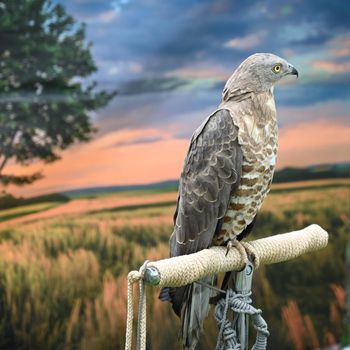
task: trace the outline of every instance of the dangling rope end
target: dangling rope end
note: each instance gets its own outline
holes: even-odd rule
[[[135,282],[139,282],[140,298],[138,313],[137,338],[137,350],[144,350],[146,347],[146,298],[144,290],[144,285],[143,278],[144,272],[147,267],[148,261],[147,259],[138,271],[133,271],[129,272],[128,277],[128,285],[127,308],[126,338],[125,343],[125,350],[131,350],[133,333],[133,319],[134,313],[133,306],[134,302],[133,289],[133,285]]]

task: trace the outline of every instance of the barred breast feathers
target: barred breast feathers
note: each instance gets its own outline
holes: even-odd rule
[[[238,189],[232,196],[229,205],[224,221],[221,234],[217,238],[221,240],[214,243],[220,244],[240,234],[254,219],[263,202],[264,199],[269,191],[274,171],[276,161],[278,142],[278,134],[275,105],[272,91],[262,93],[245,95],[241,100],[233,99],[221,103],[220,107],[229,111],[234,123],[238,129],[238,140],[243,152],[242,175]]]

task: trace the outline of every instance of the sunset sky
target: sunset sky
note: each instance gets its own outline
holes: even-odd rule
[[[62,159],[50,165],[37,163],[25,168],[11,164],[6,171],[19,174],[38,169],[43,170],[45,178],[29,186],[9,190],[17,195],[29,196],[81,187],[146,183],[178,178],[192,132],[219,103],[224,83],[240,62],[254,52],[271,52],[285,58],[299,70],[299,79],[288,78],[274,89],[280,129],[280,144],[277,167],[281,167],[350,161],[350,1],[238,1],[226,0],[204,1],[123,0],[115,1],[66,0],[59,1],[75,19],[87,24],[87,39],[93,43],[92,53],[99,70],[92,78],[104,89],[120,91],[108,107],[91,116],[99,131],[90,143],[77,145],[62,153]]]

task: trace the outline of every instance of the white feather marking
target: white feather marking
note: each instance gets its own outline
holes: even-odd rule
[[[247,179],[257,179],[261,176],[260,175],[259,173],[249,172],[251,173],[245,173],[242,177],[242,178]]]
[[[270,159],[270,165],[275,166],[276,162],[276,157],[274,153],[273,155]]]
[[[176,242],[181,245],[185,245],[186,243],[184,241],[180,242],[180,241],[176,239]]]
[[[272,111],[276,111],[275,106],[275,102],[273,97],[272,97],[268,99],[266,103],[266,104]]]

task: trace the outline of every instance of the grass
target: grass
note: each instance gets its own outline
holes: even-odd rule
[[[168,239],[172,230],[172,216],[175,209],[174,201],[166,201],[162,203],[150,203],[119,207],[115,209],[102,208],[93,212],[81,212],[16,224],[0,230],[0,349],[85,349],[123,349],[126,312],[126,275],[129,270],[138,269],[146,259],[155,260],[168,257]],[[285,232],[303,227],[312,223],[318,223],[331,234],[328,248],[287,263],[261,267],[254,276],[254,305],[261,308],[270,328],[269,349],[286,349],[311,348],[304,331],[312,332],[312,343],[325,347],[342,338],[343,296],[345,275],[344,260],[348,220],[349,198],[344,186],[326,186],[321,190],[312,190],[307,183],[303,188],[285,193],[272,192],[265,202],[252,238]],[[148,288],[148,340],[153,349],[177,349],[181,347],[177,340],[179,323],[168,304],[159,302],[157,288]],[[206,323],[206,334],[202,339],[199,349],[214,348],[217,332],[216,326],[211,316]]]

